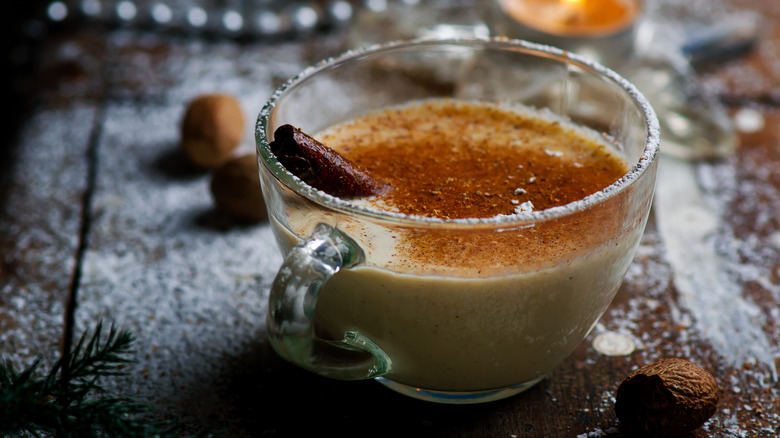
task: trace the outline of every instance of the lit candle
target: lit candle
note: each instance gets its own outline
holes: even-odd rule
[[[499,7],[497,16],[493,24],[494,32],[509,37],[517,37],[555,46],[591,57],[603,63],[610,64],[629,53],[632,47],[634,25],[641,12],[641,0],[495,0]]]
[[[637,0],[500,0],[501,7],[507,15],[518,22],[541,31],[557,35],[574,36],[598,36],[612,34],[624,30],[632,24],[639,12],[639,6]]]

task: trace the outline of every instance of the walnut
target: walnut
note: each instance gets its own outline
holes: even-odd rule
[[[616,413],[622,425],[634,435],[667,437],[680,435],[693,431],[701,426],[715,413],[719,397],[719,388],[715,379],[709,372],[686,360],[677,358],[670,358],[660,360],[640,368],[627,377],[618,387],[615,406]]]
[[[258,176],[257,157],[253,154],[248,154],[231,159],[213,172],[210,186],[214,201],[218,209],[237,219],[248,222],[259,222],[267,219],[267,212]]]
[[[206,169],[216,168],[225,162],[242,140],[244,133],[244,114],[237,100],[231,96],[223,94],[209,94],[199,96],[190,102],[183,118],[181,129],[181,146],[185,155],[193,164]]]

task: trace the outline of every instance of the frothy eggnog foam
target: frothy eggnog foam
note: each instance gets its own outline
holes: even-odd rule
[[[339,340],[346,331],[358,331],[376,343],[393,362],[387,378],[412,387],[449,391],[485,390],[530,382],[543,376],[571,352],[588,333],[612,299],[629,264],[644,227],[643,217],[627,223],[620,196],[562,217],[504,230],[486,226],[464,227],[411,227],[332,213],[303,206],[289,206],[285,225],[274,220],[281,245],[286,250],[310,234],[317,222],[329,223],[354,239],[365,253],[365,263],[339,272],[327,282],[316,305],[315,320],[319,335]],[[315,134],[316,138],[393,186],[393,190],[381,197],[356,201],[365,206],[395,213],[442,218],[491,218],[568,204],[611,185],[628,171],[628,164],[613,145],[601,135],[531,109],[447,99],[424,101],[370,113]]]

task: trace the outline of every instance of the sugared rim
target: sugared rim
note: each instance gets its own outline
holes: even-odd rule
[[[275,90],[258,115],[255,130],[256,145],[259,163],[267,169],[281,182],[296,193],[317,204],[338,212],[409,226],[433,225],[470,226],[486,225],[491,227],[512,228],[561,217],[583,210],[613,197],[634,183],[658,158],[660,143],[660,129],[658,119],[651,105],[635,86],[612,70],[578,55],[549,46],[522,40],[495,38],[482,38],[423,39],[391,42],[348,51],[338,56],[326,59],[306,69]],[[330,195],[307,184],[287,170],[271,151],[264,127],[277,103],[287,91],[311,76],[334,65],[370,54],[414,46],[442,46],[446,45],[481,46],[497,48],[514,47],[551,55],[601,75],[624,89],[641,109],[647,125],[646,143],[642,154],[630,170],[614,183],[599,191],[567,204],[542,210],[483,218],[469,218],[447,219],[390,212],[358,205]]]

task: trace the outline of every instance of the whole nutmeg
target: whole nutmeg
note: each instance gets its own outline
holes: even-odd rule
[[[181,146],[184,153],[191,162],[197,166],[208,169],[216,168],[225,162],[242,140],[244,133],[245,120],[243,112],[238,102],[234,97],[224,94],[208,94],[198,96],[189,103],[182,122],[181,131]]]
[[[627,377],[618,387],[616,396],[615,409],[622,426],[635,436],[670,437],[686,434],[700,427],[715,413],[719,397],[719,387],[714,377],[704,369],[686,360],[677,358],[662,359],[640,368]]]
[[[267,219],[267,212],[258,176],[257,160],[255,154],[249,154],[230,159],[213,172],[210,187],[213,198],[217,208],[239,220],[250,222],[259,222]]]

